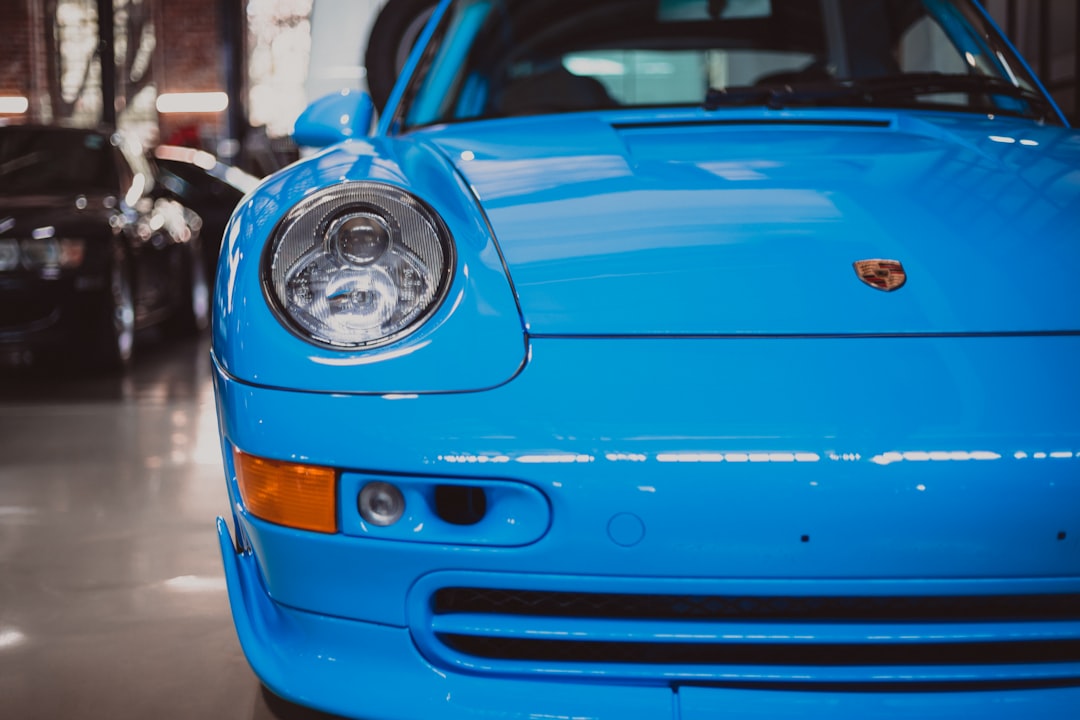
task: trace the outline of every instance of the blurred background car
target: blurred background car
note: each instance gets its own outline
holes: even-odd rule
[[[114,133],[52,126],[16,125],[0,127],[0,362],[26,364],[44,357],[65,359],[79,366],[107,370],[123,369],[131,360],[137,330],[160,324],[176,333],[196,333],[207,328],[209,313],[208,282],[200,250],[202,220],[162,183],[138,143]]]
[[[161,183],[187,207],[195,211],[202,219],[201,246],[206,277],[212,285],[224,230],[233,210],[243,197],[259,183],[259,177],[222,162],[211,153],[195,148],[170,145],[161,145],[154,148],[152,155],[158,168]]]

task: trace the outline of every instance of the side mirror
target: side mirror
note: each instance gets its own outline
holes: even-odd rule
[[[368,136],[374,113],[374,107],[371,97],[366,93],[354,90],[343,90],[320,98],[307,107],[297,120],[292,134],[297,145],[311,147],[323,147],[352,138]]]

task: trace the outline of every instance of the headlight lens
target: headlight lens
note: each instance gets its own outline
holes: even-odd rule
[[[274,233],[265,258],[264,278],[268,296],[284,323],[309,341],[341,348],[369,347],[394,341],[428,318],[444,299],[453,275],[454,249],[449,233],[436,213],[412,195],[396,187],[372,182],[351,182],[329,188],[308,198],[288,213]]]

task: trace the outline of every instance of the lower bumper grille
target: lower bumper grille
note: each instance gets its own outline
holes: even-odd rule
[[[473,656],[505,660],[594,663],[634,663],[657,665],[850,666],[929,666],[1018,664],[1080,662],[1080,642],[1029,642],[1019,643],[997,642],[954,644],[929,643],[910,646],[835,644],[791,645],[775,644],[765,645],[722,643],[708,644],[661,642],[604,642],[510,639],[443,634],[442,639],[450,648]]]
[[[616,594],[452,587],[439,589],[430,596],[430,613],[421,646],[441,659],[477,671],[503,674],[566,673],[595,677],[666,681],[732,681],[868,683],[961,682],[1076,682],[1080,677],[1080,594],[970,596],[812,597]]]
[[[970,621],[1014,621],[1080,620],[1080,594],[1017,596],[932,596],[926,597],[866,596],[832,597],[675,595],[578,593],[466,588],[445,588],[434,593],[435,614],[466,613],[583,618],[610,618],[667,620],[678,619],[746,619],[777,621],[857,621],[890,622],[940,621],[963,619]]]

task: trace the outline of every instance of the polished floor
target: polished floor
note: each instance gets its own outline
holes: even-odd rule
[[[232,627],[214,526],[214,517],[227,513],[206,340],[173,341],[152,339],[144,345],[132,371],[118,378],[65,376],[54,370],[0,370],[0,716],[14,720],[211,718],[218,720],[269,718],[324,718],[266,698],[243,656]]]

